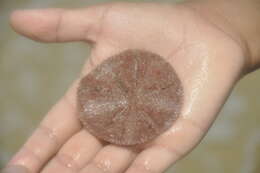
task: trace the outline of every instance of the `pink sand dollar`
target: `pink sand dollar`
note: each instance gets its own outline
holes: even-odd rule
[[[183,90],[181,82],[172,66],[159,55],[147,51],[134,49],[132,50],[127,50],[108,58],[99,65],[82,79],[78,88],[77,97],[77,102],[80,116],[80,120],[86,130],[98,138],[111,143],[121,145],[133,145],[145,143],[150,141],[171,127],[180,113],[183,100]]]

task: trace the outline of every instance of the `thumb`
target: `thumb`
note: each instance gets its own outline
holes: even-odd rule
[[[95,42],[98,34],[99,29],[101,25],[102,19],[106,10],[109,6],[109,4],[93,6],[81,9],[43,9],[25,10],[21,10],[15,11],[11,14],[10,19],[10,23],[14,30],[19,33],[34,40],[44,42],[57,42],[80,41],[84,41]]]

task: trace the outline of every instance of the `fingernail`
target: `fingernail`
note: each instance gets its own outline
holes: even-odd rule
[[[1,171],[1,173],[29,173],[28,169],[22,166],[18,165],[11,165],[13,166],[8,166]]]

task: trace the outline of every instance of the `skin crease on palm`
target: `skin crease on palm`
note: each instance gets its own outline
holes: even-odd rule
[[[14,12],[11,16],[11,24],[15,31],[34,40],[44,42],[60,42],[81,41],[85,42],[91,46],[91,54],[83,68],[82,73],[75,81],[66,93],[44,118],[39,126],[25,144],[6,166],[18,172],[27,171],[22,167],[18,166],[11,168],[11,165],[20,165],[25,167],[32,173],[50,173],[55,172],[72,173],[76,172],[85,173],[93,172],[98,173],[161,173],[192,150],[201,140],[211,126],[233,87],[243,74],[245,68],[247,52],[236,33],[222,28],[212,22],[214,18],[206,18],[189,5],[181,4],[177,5],[158,3],[128,3],[119,2],[96,5],[80,9],[54,9],[19,11]],[[126,49],[137,49],[135,48],[149,50],[158,54],[167,59],[176,71],[182,82],[184,93],[184,101],[180,117],[170,129],[151,142],[136,149],[129,147],[123,147],[101,142],[82,128],[78,120],[76,110],[76,92],[79,80],[87,74],[108,57]]]

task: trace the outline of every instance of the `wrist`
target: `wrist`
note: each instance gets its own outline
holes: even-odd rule
[[[245,71],[248,72],[252,71],[260,67],[260,19],[260,0],[200,0],[195,1],[189,1],[185,2],[188,6],[200,13],[202,17],[206,18],[206,19],[228,35],[233,40],[238,43],[244,53]]]

